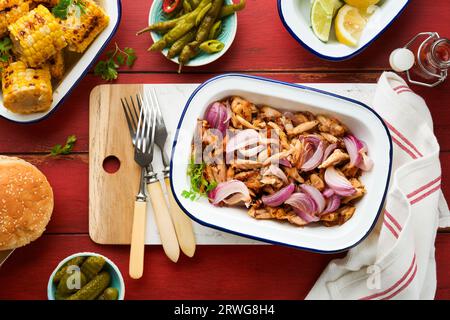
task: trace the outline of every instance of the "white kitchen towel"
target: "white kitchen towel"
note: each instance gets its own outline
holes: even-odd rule
[[[439,158],[439,146],[433,132],[431,115],[423,99],[414,93],[400,76],[387,71],[380,77],[372,106],[383,118],[390,131],[394,148],[393,169],[388,194],[383,212],[370,236],[356,247],[350,250],[345,258],[333,260],[326,268],[308,295],[306,299],[434,299],[436,288],[435,238],[438,227],[450,227],[450,215],[448,207],[441,190],[441,168]]]

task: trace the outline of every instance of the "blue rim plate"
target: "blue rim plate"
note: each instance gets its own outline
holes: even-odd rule
[[[236,74],[228,74],[215,77],[200,85],[193,93],[187,102],[181,116],[173,144],[171,160],[171,187],[178,205],[193,220],[208,227],[241,236],[273,244],[277,244],[320,253],[337,253],[355,246],[367,237],[375,225],[382,210],[390,179],[392,160],[392,144],[389,131],[380,116],[368,106],[358,101],[314,88],[255,76]],[[242,208],[214,207],[205,199],[193,202],[181,196],[183,190],[189,189],[189,180],[186,173],[190,152],[190,146],[195,128],[196,119],[201,118],[207,106],[212,102],[230,95],[240,95],[257,104],[264,103],[287,110],[296,111],[304,110],[329,114],[337,117],[370,146],[369,155],[374,159],[375,165],[373,171],[363,174],[362,179],[369,193],[357,204],[357,212],[345,225],[329,228],[322,226],[309,226],[302,228],[274,221],[252,219]]]
[[[224,49],[217,53],[209,54],[201,52],[201,53],[190,61],[186,66],[193,67],[205,65],[215,61],[225,54],[231,46],[235,38],[237,31],[237,13],[235,13],[227,17],[222,20],[222,31],[218,38],[225,46]],[[165,20],[162,9],[162,0],[154,0],[150,9],[149,16],[149,25],[161,21]],[[154,43],[163,37],[155,32],[151,32],[151,36]],[[167,59],[168,48],[166,48],[161,52]],[[177,64],[178,64],[178,56],[169,60]],[[231,4],[233,0],[225,0],[226,3]]]
[[[121,20],[122,10],[121,0],[99,0],[100,4],[110,18],[109,25],[94,41],[71,69],[66,72],[63,79],[54,90],[53,95],[53,103],[49,110],[45,112],[26,115],[16,114],[11,112],[3,106],[3,100],[1,96],[0,100],[0,116],[12,122],[24,124],[32,124],[44,120],[52,114],[63,104],[65,100],[88,72],[102,52],[110,42],[117,31]]]
[[[311,6],[310,1],[304,0],[277,0],[277,4],[279,16],[284,26],[292,37],[310,52],[323,59],[334,61],[340,61],[349,59],[357,55],[367,48],[372,43],[391,25],[404,10],[409,2],[409,0],[385,0],[379,3],[380,8],[369,20],[361,38],[359,45],[354,48],[338,43],[334,35],[334,28],[332,29],[330,39],[328,43],[324,43],[315,36],[310,26],[310,10]]]

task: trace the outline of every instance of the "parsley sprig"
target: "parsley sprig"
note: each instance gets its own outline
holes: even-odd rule
[[[50,155],[52,156],[65,155],[69,154],[72,150],[77,140],[77,138],[75,135],[71,135],[67,138],[66,143],[63,147],[61,144],[59,144],[55,145],[51,150]]]
[[[134,48],[125,47],[122,51],[116,43],[115,45],[115,49],[111,50],[106,53],[107,59],[99,62],[96,66],[94,70],[94,74],[100,76],[107,81],[111,81],[117,79],[118,75],[118,68],[125,65],[131,68],[134,64],[137,58]]]
[[[204,177],[203,173],[206,166],[206,163],[197,164],[194,162],[194,158],[192,157],[188,167],[188,175],[190,178],[191,186],[190,190],[185,190],[182,192],[182,196],[193,201],[194,201],[201,197],[201,196],[205,196],[217,186],[217,182],[213,182],[211,183]]]
[[[86,4],[81,0],[60,0],[58,4],[52,9],[52,12],[54,16],[63,20],[66,20],[69,14],[71,8],[73,7],[81,13],[79,14],[84,14],[86,11]]]
[[[12,42],[10,38],[8,37],[6,37],[1,40],[0,41],[0,61],[3,62],[8,62],[11,56],[11,52],[10,51],[12,48]]]

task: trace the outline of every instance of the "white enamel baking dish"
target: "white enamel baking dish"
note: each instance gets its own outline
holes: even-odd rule
[[[54,88],[53,97],[53,102],[50,108],[46,112],[24,115],[13,113],[4,107],[2,95],[0,93],[0,116],[17,123],[32,123],[37,122],[46,118],[55,111],[63,103],[65,99],[71,92],[90,69],[103,50],[108,44],[116,32],[120,22],[121,16],[121,0],[95,0],[103,8],[110,19],[109,25],[94,41],[84,53],[79,57],[75,57],[65,74],[63,80]]]
[[[378,3],[379,9],[370,18],[364,30],[357,47],[350,47],[340,43],[336,39],[333,26],[330,36],[330,40],[326,43],[323,42],[316,37],[312,31],[310,19],[311,1],[307,0],[278,0],[278,10],[281,21],[291,36],[311,52],[324,59],[338,61],[348,59],[360,53],[385,31],[400,14],[405,8],[410,0],[383,0]]]
[[[199,223],[219,230],[270,243],[279,244],[324,253],[333,253],[351,248],[364,239],[372,230],[381,211],[388,187],[390,178],[392,157],[392,146],[389,132],[379,115],[366,105],[354,100],[312,88],[249,75],[229,74],[213,78],[200,86],[189,99],[182,114],[173,146],[171,165],[171,185],[178,203],[185,213]],[[181,191],[190,189],[190,183],[186,172],[191,150],[191,143],[198,118],[202,118],[206,108],[210,103],[232,95],[239,95],[257,104],[266,104],[280,109],[294,111],[310,111],[317,114],[328,114],[336,117],[349,127],[352,132],[369,145],[369,154],[375,164],[373,170],[363,174],[362,178],[367,190],[367,195],[358,203],[354,216],[344,225],[329,228],[317,225],[302,227],[270,220],[257,220],[247,215],[246,208],[214,207],[204,198],[194,202],[183,197]]]

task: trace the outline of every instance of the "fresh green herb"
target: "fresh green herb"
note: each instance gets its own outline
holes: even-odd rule
[[[65,155],[69,154],[72,150],[75,143],[76,143],[77,139],[75,135],[72,135],[68,137],[65,145],[63,146],[59,144],[54,146],[51,151],[50,155],[53,156],[61,155]]]
[[[107,52],[106,55],[108,59],[99,62],[96,66],[94,70],[94,74],[100,76],[107,81],[111,81],[117,79],[118,75],[118,68],[121,66],[126,65],[130,68],[133,66],[137,58],[136,54],[134,49],[126,47],[122,51],[116,43],[115,45],[115,49]]]
[[[83,0],[60,0],[58,4],[52,9],[52,12],[54,16],[63,20],[66,20],[69,14],[70,8],[74,7],[81,13],[79,14],[84,14],[86,11],[86,5]]]
[[[12,48],[12,42],[10,38],[8,37],[6,37],[1,40],[0,41],[0,61],[3,62],[8,62],[10,57],[11,57],[10,51]]]
[[[185,189],[182,193],[182,196],[193,201],[197,200],[200,196],[205,196],[217,186],[217,182],[210,182],[204,177],[203,173],[206,166],[205,162],[197,165],[192,157],[188,167],[188,175],[190,178],[191,187],[189,191]]]

